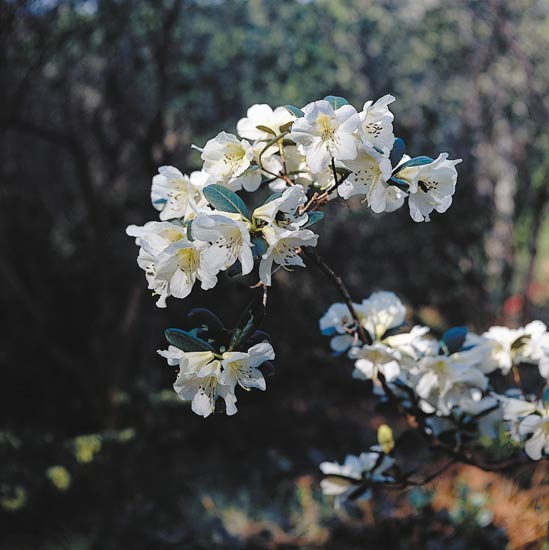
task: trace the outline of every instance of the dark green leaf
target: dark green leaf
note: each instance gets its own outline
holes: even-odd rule
[[[330,95],[325,97],[324,96],[324,100],[328,101],[332,106],[335,110],[342,106],[347,105],[349,104],[347,100],[343,97]]]
[[[222,322],[217,315],[216,315],[211,311],[205,308],[193,308],[186,316],[188,322],[197,325],[203,325],[207,326],[210,331],[215,332],[221,332],[224,328]]]
[[[315,211],[308,214],[308,219],[306,223],[301,227],[305,228],[311,226],[322,219],[324,217],[324,213],[320,211]]]
[[[206,351],[215,352],[214,348],[207,342],[202,339],[197,337],[190,332],[175,328],[168,328],[164,333],[167,340],[170,344],[186,352],[201,352]]]
[[[420,156],[411,159],[402,164],[395,170],[395,174],[402,170],[406,168],[420,166],[432,163],[433,159],[427,156]]]
[[[263,204],[266,204],[282,196],[282,193],[278,192],[271,195],[267,198]]]
[[[405,152],[406,148],[405,141],[398,137],[396,137],[390,155],[390,159],[392,166],[396,166],[401,160]]]
[[[304,112],[300,109],[292,105],[285,105],[284,107],[293,115],[297,117],[298,118],[300,118],[304,116]]]
[[[267,242],[261,237],[256,237],[252,239],[252,242],[254,246],[254,252],[258,258],[261,258],[263,255],[267,250],[269,246]]]
[[[448,354],[452,354],[458,352],[462,347],[465,341],[468,330],[464,327],[453,327],[445,332],[442,337],[442,341],[447,349]]]
[[[543,393],[542,400],[545,406],[545,407],[549,407],[549,387],[547,387]]]
[[[212,184],[204,187],[204,195],[210,204],[211,205],[218,210],[233,213],[238,213],[248,219],[251,218],[247,207],[240,197],[232,191],[218,184]]]
[[[230,350],[239,350],[240,347],[245,345],[248,339],[257,329],[263,318],[265,313],[265,309],[261,299],[259,298],[252,301],[240,319],[234,331],[230,346]]]
[[[406,192],[409,188],[409,183],[404,180],[395,177],[391,177],[388,181],[388,185],[393,185]]]

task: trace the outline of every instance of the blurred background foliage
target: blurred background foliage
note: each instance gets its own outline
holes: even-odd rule
[[[353,513],[335,515],[317,489],[317,463],[359,451],[374,441],[382,416],[372,409],[366,386],[351,380],[350,369],[331,357],[317,330],[318,317],[338,297],[314,268],[276,275],[265,328],[272,334],[277,354],[277,373],[265,394],[240,395],[238,416],[198,419],[172,395],[173,373],[154,352],[163,346],[162,329],[182,325],[185,313],[194,306],[211,306],[230,326],[248,300],[247,284],[233,279],[158,311],[135,262],[136,250],[123,228],[156,218],[148,198],[151,179],[160,164],[173,164],[185,172],[199,167],[199,154],[191,149],[223,129],[232,131],[251,103],[301,105],[329,94],[344,95],[357,107],[388,92],[395,95],[395,133],[406,140],[411,155],[448,153],[463,159],[453,208],[428,224],[413,224],[406,211],[376,217],[358,203],[329,205],[329,216],[321,223],[319,252],[343,274],[357,301],[377,289],[395,290],[413,310],[415,319],[442,329],[460,323],[482,331],[491,323],[548,318],[549,288],[548,154],[549,94],[549,3],[545,0],[317,0],[78,0],[0,1],[0,258],[3,378],[0,387],[0,530],[5,536],[1,548],[256,548],[260,547],[399,548],[461,548],[544,547],[548,519],[546,471],[537,467],[508,476],[455,470],[434,487],[399,495],[379,495]]]

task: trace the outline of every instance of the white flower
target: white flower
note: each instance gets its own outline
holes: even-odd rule
[[[296,266],[306,267],[299,253],[300,246],[317,246],[318,235],[307,229],[292,230],[280,228],[274,225],[269,225],[262,229],[263,236],[269,246],[267,250],[263,255],[260,263],[259,270],[260,280],[266,285],[271,286],[271,275],[273,262],[285,268]]]
[[[395,379],[400,375],[401,371],[399,363],[401,356],[399,352],[385,345],[378,343],[372,345],[365,345],[361,348],[357,347],[352,348],[349,352],[349,358],[356,359],[353,374],[353,378],[365,380],[368,379],[377,379],[377,373],[381,372],[388,383]]]
[[[460,403],[464,396],[469,394],[471,389],[485,390],[489,381],[478,368],[465,364],[458,363],[450,356],[437,356],[435,357],[424,357],[419,362],[419,368],[417,376],[416,391],[417,395],[436,408],[441,414],[446,415],[450,414],[452,408]]]
[[[355,338],[349,333],[355,325],[354,321],[347,305],[340,303],[334,303],[329,308],[319,322],[321,332],[325,335],[333,336],[330,343],[331,349],[338,353],[344,352],[353,345]],[[353,304],[355,308],[360,307],[359,304]]]
[[[394,116],[387,107],[396,100],[392,95],[387,94],[375,102],[369,101],[364,104],[363,111],[358,114],[361,122],[360,127],[360,132],[364,141],[382,149],[392,149],[394,141],[393,128],[392,124]]]
[[[513,346],[524,334],[524,329],[511,329],[501,326],[493,326],[486,332],[482,336],[492,343],[491,357],[501,371],[505,374],[509,373],[514,363],[514,354]]]
[[[406,309],[400,300],[394,293],[386,291],[379,291],[374,293],[367,299],[363,300],[359,314],[363,316],[362,323],[363,327],[368,331],[373,341],[380,340],[389,329],[398,327],[405,321]]]
[[[236,402],[236,397],[233,390],[230,386],[220,383],[221,369],[221,364],[212,352],[184,352],[173,346],[169,346],[169,350],[158,350],[159,354],[167,359],[169,365],[175,366],[179,364],[180,369],[173,387],[176,392],[183,401],[191,401],[192,412],[201,416],[206,417],[214,412],[216,399],[220,397],[225,400],[227,416],[237,413]]]
[[[415,222],[430,221],[430,213],[434,210],[440,213],[444,212],[450,207],[457,180],[457,173],[456,166],[462,159],[448,160],[448,153],[441,153],[438,158],[428,164],[403,168],[395,174],[395,178],[402,179],[410,184],[408,198],[410,214]]]
[[[353,134],[359,128],[360,120],[354,106],[344,105],[335,110],[327,100],[321,100],[308,104],[303,108],[304,116],[296,120],[293,124],[290,139],[304,146],[307,162],[312,172],[317,173],[327,168],[333,158],[339,160],[355,159],[357,152],[357,140]]]
[[[319,467],[322,473],[327,477],[321,481],[321,487],[323,494],[331,496],[338,496],[344,498],[350,494],[361,482],[368,480],[376,482],[392,481],[392,478],[386,475],[385,472],[394,465],[394,459],[388,455],[384,454],[379,446],[374,446],[367,452],[363,452],[359,456],[351,455],[347,455],[343,464],[335,462],[322,462]],[[366,490],[361,498],[369,498],[370,492]]]
[[[217,282],[217,273],[206,270],[202,265],[202,254],[207,247],[207,243],[191,242],[187,237],[187,229],[183,226],[167,222],[149,222],[144,227],[129,226],[126,231],[128,235],[136,238],[136,243],[140,248],[138,259],[138,264],[145,272],[150,289],[160,296],[157,302],[157,307],[166,307],[166,297],[171,296],[179,298],[184,298],[189,295],[195,282],[198,278],[204,291],[214,287]]]
[[[516,358],[517,362],[524,362],[537,364],[541,376],[549,381],[549,333],[545,324],[540,321],[533,321],[524,327],[524,333],[530,337],[525,344],[519,351]]]
[[[387,185],[387,181],[391,176],[392,170],[390,161],[387,154],[383,154],[370,147],[361,146],[355,160],[345,161],[345,166],[352,172],[338,188],[338,193],[342,198],[347,199],[354,195],[364,195],[369,207],[376,213],[393,210],[397,202],[391,200],[391,194],[401,198],[400,206],[404,201],[404,194],[395,187]]]
[[[525,450],[528,456],[534,460],[539,460],[542,456],[542,452],[549,456],[549,410],[541,410],[540,415],[536,414],[532,414],[523,419],[520,423],[518,429],[520,436],[532,435],[525,443]]]
[[[209,140],[203,149],[196,148],[202,151],[201,157],[204,162],[203,171],[209,174],[215,183],[224,185],[235,192],[243,188],[247,191],[255,191],[261,183],[261,174],[258,166],[251,166],[254,158],[254,150],[248,141],[239,139],[232,134],[221,132],[214,138]]]
[[[297,227],[304,224],[307,220],[307,215],[299,215],[299,207],[307,202],[307,197],[302,186],[296,185],[286,189],[281,196],[267,202],[254,210],[253,217],[264,221],[270,224],[275,224],[281,226],[286,226],[290,225]]]
[[[158,169],[160,173],[153,177],[153,181],[151,191],[151,200],[155,208],[160,211],[160,220],[166,220],[176,218],[186,218],[194,213],[197,209],[205,204],[205,200],[202,194],[202,189],[208,183],[209,175],[203,172],[193,172],[190,176],[182,174],[177,168],[170,166],[163,166]]]
[[[238,260],[242,267],[242,274],[248,274],[253,268],[254,264],[250,238],[250,224],[239,214],[217,212],[213,214],[203,212],[198,214],[192,223],[191,230],[194,239],[210,243],[210,246],[205,249],[202,255],[202,264],[207,271],[214,273],[228,269]]]
[[[254,345],[246,352],[224,352],[222,363],[223,371],[220,378],[221,383],[234,389],[237,384],[247,390],[255,388],[265,391],[266,387],[264,376],[258,367],[264,363],[275,358],[275,354],[271,344],[265,342]]]
[[[240,119],[237,125],[238,134],[243,138],[251,140],[271,140],[275,135],[257,128],[259,125],[270,129],[274,134],[279,135],[281,131],[280,128],[294,120],[295,116],[290,113],[285,107],[278,107],[273,110],[268,104],[256,104],[247,109],[247,117]]]
[[[384,339],[383,343],[399,351],[400,353],[409,357],[416,361],[425,356],[433,356],[438,353],[439,345],[436,339],[426,335],[431,331],[428,327],[420,326],[413,326],[410,332],[406,333],[402,333],[390,336]]]

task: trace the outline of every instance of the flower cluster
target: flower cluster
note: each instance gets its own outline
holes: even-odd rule
[[[157,305],[165,308],[167,297],[187,298],[196,282],[205,290],[215,287],[220,272],[229,271],[248,275],[258,266],[258,278],[263,285],[270,286],[273,270],[305,265],[301,256],[303,247],[316,247],[318,236],[308,227],[324,216],[319,208],[335,197],[346,199],[359,194],[374,212],[392,211],[400,207],[407,197],[412,218],[416,221],[428,221],[431,211],[443,212],[451,205],[457,179],[456,160],[449,160],[445,152],[434,160],[426,156],[411,158],[404,154],[403,142],[393,134],[393,115],[388,108],[395,98],[387,95],[375,102],[367,101],[359,112],[343,98],[332,96],[308,104],[301,109],[291,106],[273,108],[263,104],[252,106],[237,125],[238,136],[222,131],[201,148],[202,169],[186,175],[173,166],[162,166],[152,182],[151,200],[161,219],[141,226],[130,225],[126,230],[139,247],[138,264],[145,272],[149,289],[158,296]],[[275,192],[251,212],[236,191],[254,192],[262,187],[268,187]]]
[[[520,385],[520,372],[532,365],[548,387],[549,333],[543,322],[535,321],[521,328],[492,327],[482,335],[474,334],[461,327],[450,329],[439,339],[435,338],[428,327],[420,326],[409,327],[405,321],[406,309],[397,296],[390,292],[376,292],[359,304],[352,304],[353,313],[345,303],[334,303],[320,320],[320,332],[331,337],[331,347],[337,355],[345,352],[354,362],[353,378],[372,381],[374,393],[385,399],[393,401],[415,418],[423,432],[436,440],[451,437],[452,449],[483,437],[494,439],[504,430],[515,443],[521,445],[532,460],[539,460],[544,454],[549,457],[549,388],[542,398],[522,392]],[[503,383],[519,384],[519,388],[512,388],[503,395],[494,390]],[[333,487],[327,485],[326,494],[335,494]]]
[[[265,342],[254,345],[245,352],[228,351],[218,354],[212,351],[186,352],[172,345],[166,350],[158,350],[159,354],[167,359],[168,365],[179,367],[179,372],[173,388],[181,399],[192,403],[191,407],[193,412],[203,417],[207,417],[214,412],[217,399],[221,398],[225,403],[226,415],[232,415],[237,412],[235,391],[237,385],[247,390],[255,388],[265,391],[266,387],[265,379],[259,367],[267,361],[274,359],[275,355],[272,347],[269,343]]]

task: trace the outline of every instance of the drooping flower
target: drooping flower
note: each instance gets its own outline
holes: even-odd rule
[[[237,124],[237,132],[243,138],[254,141],[259,140],[264,140],[269,141],[276,135],[281,134],[281,128],[294,120],[295,116],[290,113],[285,107],[278,107],[273,110],[268,104],[256,104],[247,109],[247,116],[239,120]],[[257,127],[258,126],[270,129],[270,133]]]
[[[220,382],[221,370],[221,363],[212,352],[185,352],[173,346],[169,346],[168,350],[158,350],[159,354],[167,359],[169,365],[174,366],[179,365],[179,372],[173,387],[182,401],[191,401],[191,408],[194,413],[205,418],[214,412],[216,399],[221,398],[226,402],[226,415],[232,415],[237,412],[236,399],[233,388]]]
[[[394,116],[389,109],[389,105],[396,100],[392,95],[388,94],[378,99],[375,103],[372,101],[367,101],[364,105],[363,109],[359,114],[361,124],[359,130],[363,141],[379,148],[391,150],[394,142],[393,125]]]
[[[214,138],[209,140],[203,149],[196,148],[202,152],[201,157],[204,162],[203,171],[210,175],[214,183],[223,185],[236,192],[243,188],[247,191],[255,191],[261,183],[261,174],[258,166],[251,166],[254,158],[254,151],[250,143],[245,140],[240,140],[232,134],[221,132]]]
[[[375,343],[372,345],[365,345],[361,347],[353,347],[349,352],[349,358],[355,359],[353,378],[364,380],[372,379],[376,380],[379,372],[384,376],[387,382],[390,382],[398,377],[401,373],[400,364],[401,356],[400,352],[385,345],[380,343]]]
[[[448,153],[442,153],[430,163],[417,166],[404,167],[396,172],[395,177],[409,183],[408,196],[409,208],[412,219],[417,222],[430,221],[430,213],[434,210],[440,213],[444,212],[450,207],[457,182],[457,171],[455,167],[462,159],[448,160]]]
[[[262,229],[262,234],[269,246],[266,252],[262,256],[260,263],[259,270],[260,280],[267,286],[271,286],[271,275],[273,262],[285,268],[290,268],[296,266],[305,267],[303,260],[299,254],[300,247],[307,246],[317,246],[318,235],[307,229],[287,229],[281,228],[275,225],[268,225]]]
[[[345,166],[352,172],[338,188],[338,193],[342,198],[347,199],[354,195],[364,195],[369,207],[376,213],[394,210],[403,204],[405,195],[394,186],[390,186],[386,183],[391,176],[392,169],[388,154],[380,153],[369,146],[361,146],[356,159],[344,162]]]
[[[135,226],[129,226],[126,231],[128,235],[136,238],[136,243],[140,248],[138,259],[138,264],[145,272],[149,289],[159,296],[157,307],[166,307],[166,299],[170,296],[185,298],[191,291],[196,279],[200,280],[202,288],[206,290],[214,287],[217,282],[217,272],[212,272],[205,269],[201,262],[202,254],[208,245],[200,241],[192,242],[188,239],[186,228],[180,225],[168,222],[150,222],[141,227]]]
[[[238,214],[216,212],[215,214],[200,212],[193,221],[191,228],[193,238],[211,244],[202,253],[201,262],[206,272],[215,273],[230,268],[238,259],[242,267],[242,274],[247,274],[252,270],[254,265],[250,237],[250,223]]]
[[[161,212],[159,216],[161,220],[167,220],[175,218],[186,218],[205,204],[205,200],[202,194],[202,189],[208,182],[210,176],[204,172],[195,171],[189,175],[184,175],[176,168],[172,166],[163,166],[158,169],[160,173],[153,177],[153,181],[151,191],[151,200],[154,207]]]
[[[264,362],[275,359],[275,354],[271,344],[264,342],[253,346],[246,352],[224,352],[222,363],[223,371],[220,378],[221,383],[234,389],[237,384],[247,390],[255,388],[265,391],[266,387],[265,379],[259,368]]]
[[[303,145],[308,165],[313,173],[318,173],[327,168],[333,158],[337,160],[350,160],[356,158],[358,141],[354,134],[360,125],[360,120],[355,108],[350,105],[344,105],[334,110],[333,106],[325,99],[308,104],[303,108],[304,116],[293,123],[290,139],[299,144]]]

